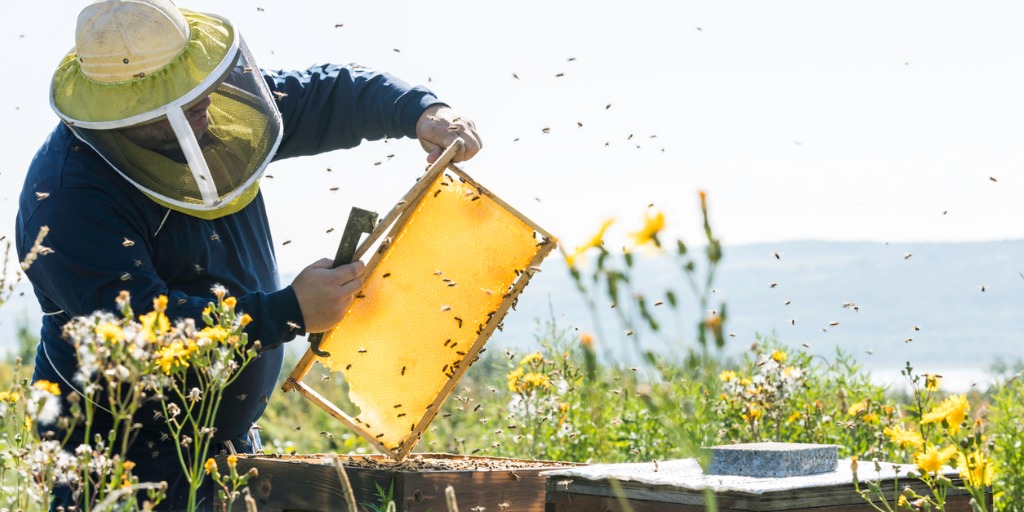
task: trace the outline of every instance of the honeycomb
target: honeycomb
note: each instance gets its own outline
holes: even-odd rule
[[[388,243],[376,264],[364,278],[364,286],[342,320],[321,342],[321,348],[332,355],[318,360],[333,372],[341,372],[349,386],[349,397],[359,411],[355,419],[365,432],[394,452],[426,427],[417,428],[437,400],[465,357],[477,354],[471,349],[489,322],[498,322],[501,318],[492,318],[518,278],[541,249],[533,227],[464,178],[440,172],[414,209],[411,205],[407,223]]]

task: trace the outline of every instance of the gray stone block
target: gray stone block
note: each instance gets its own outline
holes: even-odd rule
[[[779,478],[817,474],[836,471],[838,464],[838,447],[834,445],[825,445],[794,443],[767,442],[717,446],[711,448],[711,463],[707,473],[711,475],[724,475]]]

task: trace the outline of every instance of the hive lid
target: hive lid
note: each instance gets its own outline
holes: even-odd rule
[[[285,390],[297,390],[385,453],[401,461],[412,449],[468,367],[476,360],[488,338],[501,323],[541,261],[555,247],[556,239],[450,163],[461,139],[437,160],[358,248],[355,257],[359,258],[388,230],[363,272],[364,286],[339,324],[325,334],[318,347],[331,355],[319,358],[308,349],[283,386]],[[315,361],[344,378],[357,413],[343,411],[302,381]]]

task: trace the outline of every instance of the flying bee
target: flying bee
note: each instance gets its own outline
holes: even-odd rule
[[[46,192],[35,192],[35,194],[37,201],[41,201],[49,197],[50,193]]]
[[[358,353],[366,353],[367,351],[366,349],[361,347],[361,348],[358,349]]]
[[[280,101],[284,99],[284,98],[288,96],[288,94],[283,92],[277,91],[273,91],[273,93],[277,100]]]
[[[542,129],[542,131],[543,133],[548,134],[550,133],[550,128],[548,127],[546,127]]]
[[[829,326],[834,327],[838,326],[839,324],[839,322],[837,321],[833,321],[829,323]]]
[[[122,243],[123,247],[131,247],[135,245],[134,241],[126,237],[125,237]]]
[[[661,300],[654,302],[654,306],[659,306],[663,305],[663,301],[659,301]]]
[[[291,243],[291,240],[287,240],[282,243],[283,246],[288,245]]]
[[[327,234],[329,234],[333,232],[335,228],[331,227],[333,228],[328,228],[326,231]]]
[[[243,72],[246,73],[251,73],[253,72],[253,68],[251,66],[247,66],[243,68]]]
[[[289,328],[294,330],[298,330],[302,327],[300,325],[292,321],[287,321],[286,324]]]
[[[770,282],[769,284],[770,288],[776,288],[778,285],[778,283],[776,282]]]

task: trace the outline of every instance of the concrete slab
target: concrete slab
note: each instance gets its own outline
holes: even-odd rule
[[[781,478],[811,475],[836,471],[838,464],[838,447],[834,445],[826,445],[795,443],[764,442],[717,446],[711,448],[711,463],[708,471],[708,475],[722,475]]]

